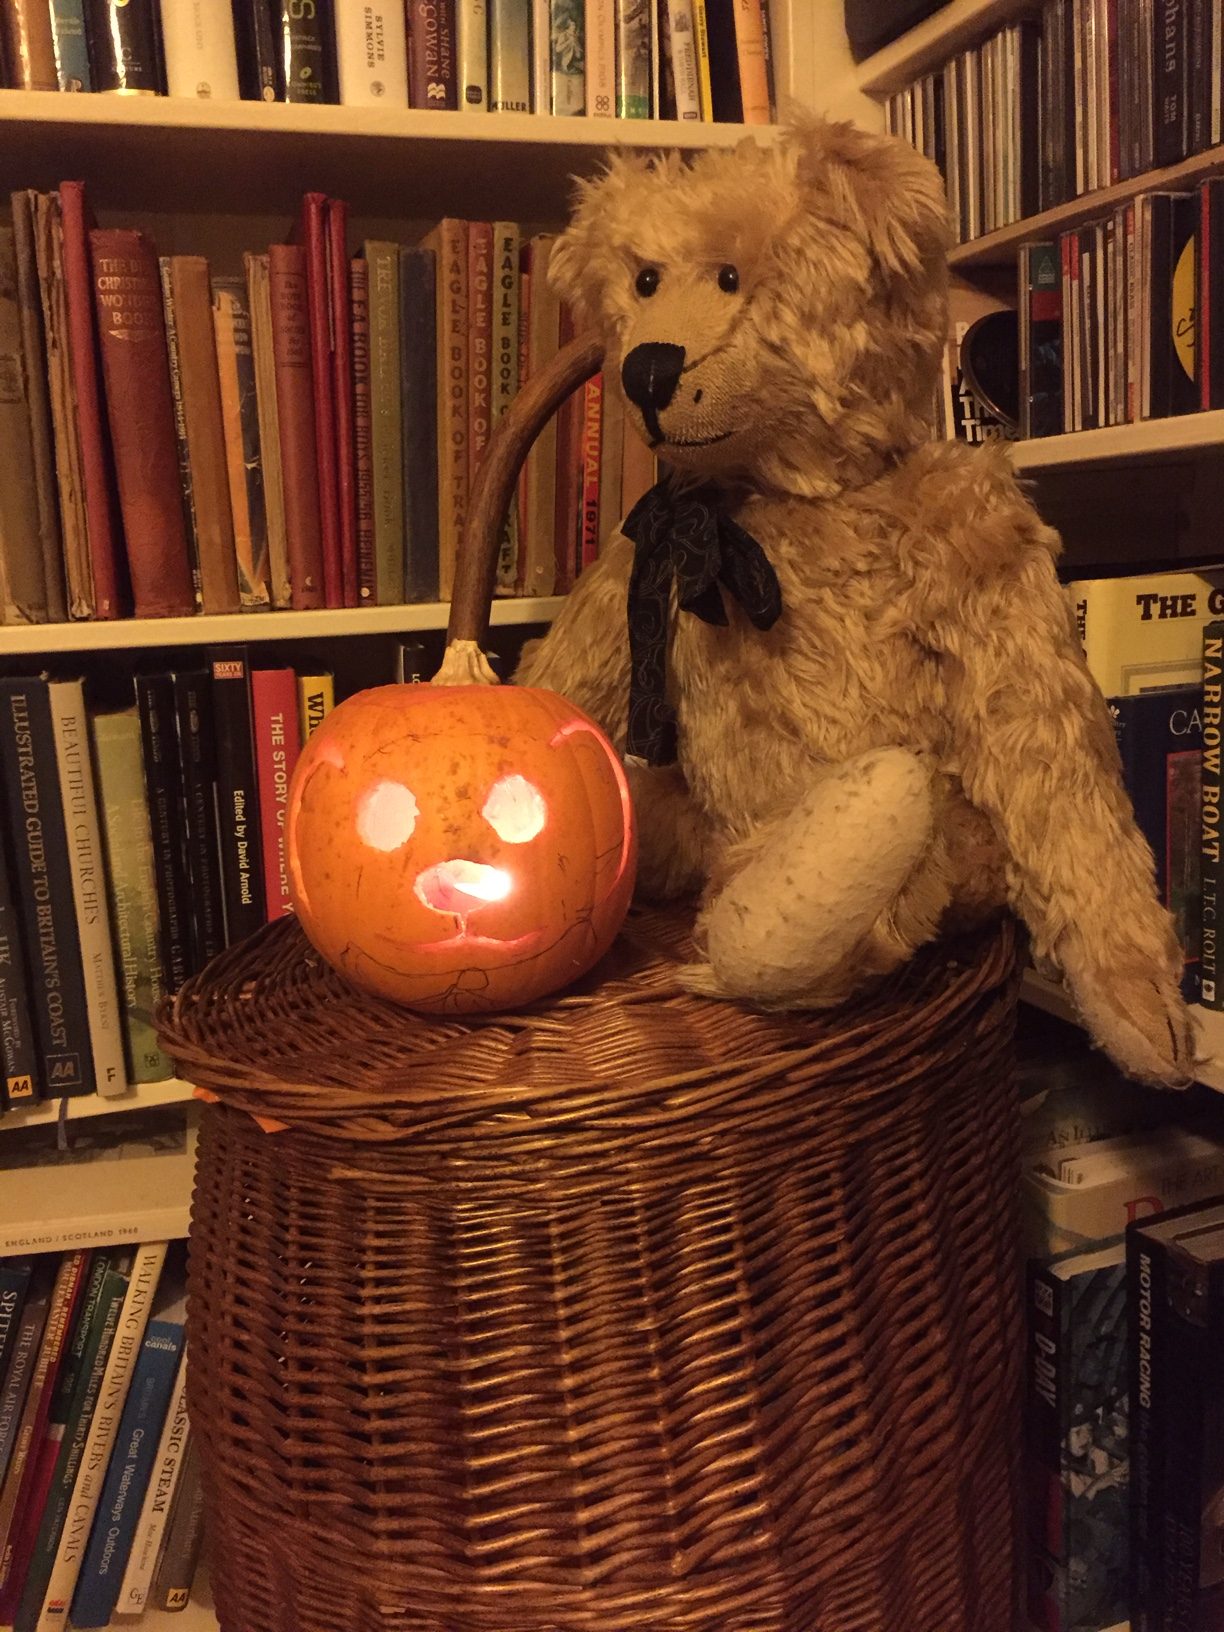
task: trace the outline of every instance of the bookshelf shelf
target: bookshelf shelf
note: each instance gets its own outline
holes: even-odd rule
[[[8,626],[0,628],[0,658],[28,654],[149,648],[288,640],[323,640],[338,636],[383,635],[445,629],[450,611],[447,602],[296,612],[245,613],[194,617]],[[491,621],[495,626],[549,622],[555,617],[564,599],[520,597],[494,601]]]
[[[140,208],[156,196],[169,208],[197,212],[225,209],[281,211],[308,186],[346,198],[358,215],[406,218],[462,210],[477,216],[556,219],[568,196],[572,176],[593,173],[608,147],[640,149],[732,146],[749,133],[770,141],[772,128],[699,123],[278,104],[157,97],[133,98],[0,90],[0,180],[4,187],[54,187],[67,175],[82,178],[106,208]]]
[[[1114,461],[1135,460],[1224,447],[1224,409],[1017,442],[1009,445],[1014,468],[1027,473]]]
[[[23,1128],[54,1125],[59,1120],[63,1104],[65,1119],[73,1122],[140,1110],[192,1102],[193,1086],[180,1079],[172,1078],[165,1081],[135,1086],[126,1094],[116,1097],[105,1097],[95,1094],[39,1102],[29,1108],[13,1107],[0,1118],[0,1142],[8,1132]]]
[[[939,65],[972,41],[1022,16],[1034,15],[1041,9],[1036,0],[952,0],[931,17],[861,63],[857,69],[858,89],[873,97],[885,97]]]

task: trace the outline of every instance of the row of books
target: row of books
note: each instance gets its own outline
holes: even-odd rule
[[[1009,25],[887,99],[888,126],[941,165],[962,240],[970,240],[1083,194],[1179,161],[1221,142],[1223,74],[1219,11],[1207,0],[1047,0],[1038,19]]]
[[[94,228],[82,184],[66,181],[55,194],[14,193],[11,228],[0,227],[0,371],[13,388],[0,394],[0,461],[11,476],[0,488],[0,622],[354,606],[449,599],[470,484],[493,428],[527,378],[550,360],[573,326],[546,283],[552,236],[522,239],[516,224],[444,220],[417,246],[370,241],[350,260],[344,202],[308,193],[292,240],[245,256],[243,276],[216,276],[200,255],[162,256],[139,229]],[[573,398],[535,445],[503,548],[497,591],[542,596],[563,592],[597,555],[601,539],[654,477],[654,457],[624,430],[622,398],[598,378]]]
[[[189,1600],[202,1541],[202,1504],[197,1445],[192,1438],[185,1401],[184,1256],[181,1246],[161,1242],[0,1259],[0,1624],[17,1632],[46,1632],[70,1624],[83,1632],[153,1608],[181,1610]]]
[[[767,0],[488,0],[276,0],[31,0],[0,0],[0,82],[13,88],[163,94],[183,97],[522,112],[628,118],[669,117],[765,124],[775,116]]]
[[[222,949],[290,908],[284,826],[289,785],[302,743],[333,705],[331,674],[251,666],[243,649],[218,649],[206,665],[138,674],[128,706],[88,706],[82,680],[0,679],[0,1040],[4,1064],[0,1106],[93,1092],[118,1097],[132,1084],[163,1080],[174,1074],[156,1036],[156,1005]]]

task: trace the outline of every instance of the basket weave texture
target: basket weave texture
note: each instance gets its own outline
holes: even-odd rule
[[[221,1097],[203,1113],[190,1254],[190,1412],[201,1439],[216,1599],[223,1632],[1005,1632],[1010,1623],[1018,1303],[1015,1257],[1016,1118],[1010,1058],[1016,996],[1015,935],[1009,926],[923,955],[894,984],[832,1015],[769,1016],[683,994],[675,971],[692,954],[682,916],[634,913],[613,952],[577,992],[518,1017],[428,1020],[356,992],[314,956],[294,922],[285,919],[220,959],[176,998],[162,1033],[183,1074]],[[269,1134],[247,1112],[289,1124]]]

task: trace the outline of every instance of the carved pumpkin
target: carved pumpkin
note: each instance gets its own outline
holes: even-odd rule
[[[428,1012],[499,1009],[529,1002],[582,975],[610,945],[625,915],[633,885],[637,849],[625,776],[609,741],[587,716],[554,692],[513,687],[401,685],[362,692],[335,708],[303,749],[292,784],[288,816],[289,873],[297,915],[315,947],[356,984]]]

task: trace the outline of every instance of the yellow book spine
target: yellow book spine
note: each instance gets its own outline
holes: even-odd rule
[[[693,0],[693,12],[699,86],[699,102],[702,121],[714,122],[707,15],[705,0]]]
[[[303,746],[334,706],[334,683],[332,674],[298,675],[297,684],[301,739]]]

